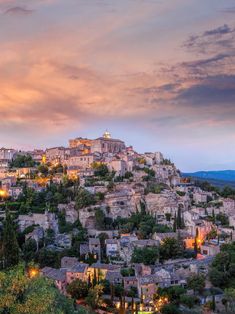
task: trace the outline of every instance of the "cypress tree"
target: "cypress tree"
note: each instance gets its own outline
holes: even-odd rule
[[[93,286],[94,288],[97,284],[97,275],[96,268],[94,268],[94,273],[93,282]]]
[[[184,249],[184,244],[179,230],[178,229],[177,237],[178,251],[178,255],[179,257],[183,255]]]
[[[181,221],[181,209],[179,205],[177,215],[177,228],[180,229],[181,229],[181,224],[182,226]]]
[[[14,226],[14,222],[10,214],[9,210],[6,210],[6,217],[4,222],[3,233],[3,243],[2,241],[3,247],[3,262],[4,268],[6,268],[14,266],[19,263],[19,246],[17,240],[16,232]]]
[[[88,288],[90,289],[92,286],[90,273],[89,272],[88,281]]]
[[[198,233],[198,228],[196,228],[196,234],[194,244],[194,250],[197,255],[198,251],[198,242],[197,244],[198,239],[199,231]]]
[[[177,228],[177,220],[176,213],[175,211],[174,222],[173,227],[173,231],[176,232]]]
[[[214,224],[216,220],[214,208],[212,211],[212,216]]]
[[[216,309],[215,295],[213,293],[212,298],[212,310],[215,311]]]
[[[114,295],[115,291],[114,288],[115,290],[113,283],[111,283],[110,289],[111,299],[112,305],[114,300]]]
[[[135,305],[136,305],[135,308],[135,314],[138,314],[139,307],[137,302]]]
[[[131,314],[134,314],[135,313],[134,308],[134,298],[132,295],[131,302]]]

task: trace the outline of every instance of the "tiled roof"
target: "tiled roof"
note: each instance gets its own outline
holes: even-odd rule
[[[80,244],[80,255],[85,255],[89,253],[89,247],[88,243],[84,243],[86,244]]]
[[[109,244],[118,244],[118,243],[117,239],[106,239],[105,241],[106,245]]]
[[[92,268],[94,268],[107,270],[111,271],[120,269],[120,266],[116,265],[108,264],[103,264],[98,262],[91,265]]]
[[[66,271],[58,269],[50,268],[52,267],[46,267],[41,270],[41,271],[44,276],[50,279],[60,281],[65,281],[66,279]]]
[[[72,272],[80,273],[84,273],[89,265],[84,263],[77,263],[77,264],[73,266],[70,270]]]
[[[89,244],[92,245],[100,245],[100,239],[98,238],[89,238]]]

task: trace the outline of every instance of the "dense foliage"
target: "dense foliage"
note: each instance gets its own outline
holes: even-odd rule
[[[36,276],[35,278],[30,278],[27,274],[24,265],[20,265],[6,272],[0,272],[0,313],[17,314],[26,314],[73,314],[77,313],[74,309],[72,302],[61,294],[52,282],[40,276]]]
[[[11,163],[10,166],[15,168],[21,168],[30,167],[34,167],[36,163],[35,162],[32,157],[28,154],[24,155],[19,155],[21,154],[17,155]]]
[[[158,233],[166,232],[170,232],[173,230],[172,229],[164,225],[157,224],[155,218],[145,212],[144,207],[143,210],[140,212],[133,213],[129,218],[122,218],[118,217],[114,222],[114,227],[116,227],[124,233],[128,232],[132,232],[135,231],[140,239],[146,239],[151,238],[151,235],[155,232],[160,232]]]
[[[4,221],[2,239],[0,237],[0,269],[2,268],[6,268],[11,267],[15,265],[19,262],[19,248],[17,240],[15,227],[14,222],[8,210],[6,212],[6,217]]]
[[[159,251],[158,247],[147,247],[143,248],[135,248],[132,257],[132,262],[135,263],[142,263],[146,265],[153,265],[158,261],[159,257]]]
[[[76,279],[70,283],[67,287],[66,289],[68,294],[73,298],[77,300],[78,299],[86,297],[88,293],[88,284],[84,281],[78,280],[80,279]]]
[[[209,275],[211,281],[214,286],[224,288],[235,288],[235,242],[234,242],[230,244],[225,244],[221,246],[221,251],[215,258],[212,264],[212,266],[210,270]]]

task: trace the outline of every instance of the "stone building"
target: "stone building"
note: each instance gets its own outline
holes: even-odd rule
[[[86,154],[88,155],[73,156],[69,158],[68,157],[67,164],[68,168],[73,167],[77,167],[79,169],[84,169],[91,168],[92,165],[95,160],[95,156],[92,154]]]
[[[78,138],[72,139],[69,140],[69,147],[73,149],[74,148],[78,148],[82,151],[88,150],[89,151],[90,151],[91,143],[92,145],[92,140],[90,139],[79,137]]]
[[[13,158],[16,153],[16,150],[12,149],[1,148],[0,151],[0,160],[4,160],[8,162],[12,161]]]
[[[105,153],[111,153],[113,154],[118,153],[124,150],[125,150],[126,147],[124,142],[118,139],[115,139],[111,138],[111,134],[106,131],[103,135],[103,136],[92,141],[91,149],[91,153],[93,153],[98,152],[102,154]]]
[[[66,148],[62,147],[54,147],[52,148],[46,149],[46,160],[49,161],[62,161],[66,159],[67,152]]]

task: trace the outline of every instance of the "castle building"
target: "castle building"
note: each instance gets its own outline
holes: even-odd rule
[[[91,149],[91,153],[93,153],[98,152],[102,154],[105,153],[113,153],[111,154],[119,153],[124,150],[125,150],[126,147],[124,142],[118,139],[113,139],[108,131],[106,131],[103,135],[103,136],[92,141]]]
[[[102,154],[105,153],[111,153],[113,154],[122,152],[126,147],[124,142],[118,139],[113,139],[108,131],[105,131],[105,132],[102,137],[93,140],[79,137],[74,139],[69,140],[69,146],[72,154],[76,155],[83,154],[92,154],[97,152]]]

